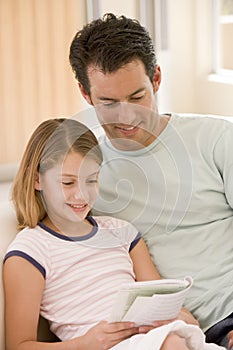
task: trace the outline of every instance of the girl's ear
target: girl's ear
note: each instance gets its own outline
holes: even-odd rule
[[[39,191],[41,190],[40,181],[39,174],[37,171],[35,178],[35,189]]]

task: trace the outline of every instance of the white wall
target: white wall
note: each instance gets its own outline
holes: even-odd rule
[[[195,73],[194,69],[195,65],[195,59],[194,55],[195,49],[195,34],[194,30],[195,26],[194,7],[194,1],[190,0],[173,0],[169,2],[169,22],[170,44],[170,58],[171,66],[170,70],[171,74],[171,105],[172,111],[183,112],[191,112],[194,110],[195,102],[195,85],[194,81],[195,77]]]
[[[99,3],[99,7],[101,15],[108,12],[113,12],[114,14],[121,15],[125,15],[129,17],[137,18],[137,5],[135,1],[136,0],[126,0],[128,1],[122,0],[113,0],[115,1],[107,0],[100,0]]]
[[[212,70],[212,39],[211,35],[212,27],[212,0],[169,0],[169,12],[170,58],[169,63],[165,68],[165,72],[170,71],[170,83],[169,85],[171,97],[171,102],[169,107],[174,111],[179,112],[201,113],[225,115],[233,115],[233,78],[230,82],[229,76],[225,81],[215,76],[211,76]]]

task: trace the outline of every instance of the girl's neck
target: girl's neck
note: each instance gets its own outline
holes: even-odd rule
[[[51,220],[47,215],[42,221],[42,223],[52,230],[62,235],[64,235],[70,237],[80,236],[84,236],[91,232],[93,228],[93,226],[91,222],[86,219],[82,221],[72,223],[71,221],[68,225],[67,223],[56,222],[56,220]]]

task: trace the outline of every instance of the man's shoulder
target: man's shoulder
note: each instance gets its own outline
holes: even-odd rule
[[[198,134],[208,132],[209,136],[212,134],[213,136],[217,137],[223,133],[224,131],[229,130],[230,133],[233,132],[233,117],[228,116],[224,116],[204,114],[195,114],[184,113],[180,114],[176,114],[172,115],[171,121],[170,125],[174,127],[178,131],[180,131],[184,133],[191,132],[192,134],[198,132]]]
[[[189,121],[193,121],[201,123],[220,123],[224,124],[230,122],[233,124],[233,116],[216,115],[212,114],[205,114],[185,113],[174,113],[172,116],[173,119],[184,120]]]

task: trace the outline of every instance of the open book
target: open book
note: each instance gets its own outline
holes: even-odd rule
[[[127,321],[135,322],[136,325],[151,325],[153,321],[160,320],[168,320],[176,318],[182,306],[187,293],[193,282],[192,278],[188,276],[183,279],[165,279],[141,282],[136,282],[125,284],[123,285],[117,294],[114,306],[109,320],[110,322]]]

